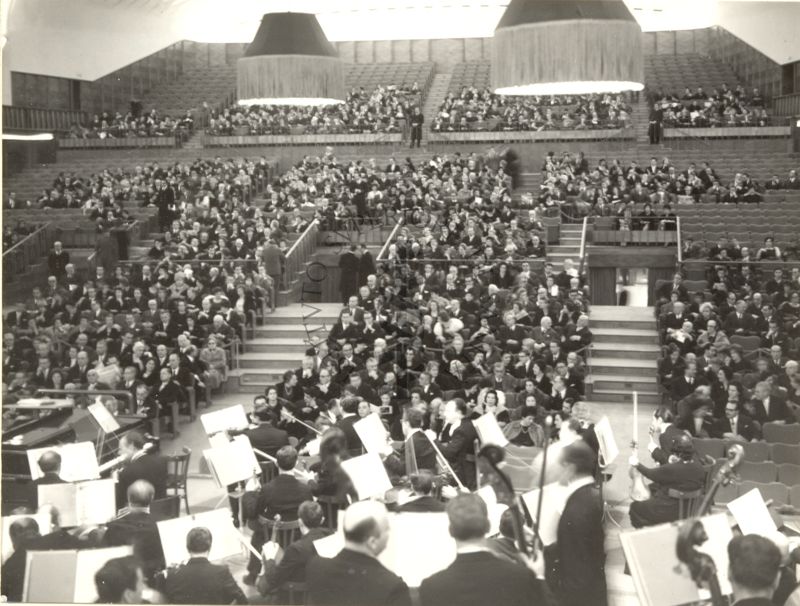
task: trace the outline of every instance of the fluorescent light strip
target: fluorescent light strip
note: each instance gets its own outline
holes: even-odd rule
[[[342,99],[322,98],[290,98],[261,98],[239,99],[238,104],[243,106],[260,105],[304,106],[322,106],[340,104],[346,102]]]
[[[542,83],[496,88],[495,93],[500,95],[519,96],[576,95],[598,93],[618,93],[628,91],[641,91],[644,87],[643,83],[628,81],[568,81],[566,82],[556,82]]]
[[[4,140],[32,141],[47,141],[55,139],[53,133],[42,133],[30,135],[3,133],[2,138]]]

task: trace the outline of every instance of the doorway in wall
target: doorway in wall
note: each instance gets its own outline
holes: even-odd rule
[[[617,305],[622,306],[632,306],[643,307],[648,305],[648,268],[618,268],[616,272],[616,283]]]

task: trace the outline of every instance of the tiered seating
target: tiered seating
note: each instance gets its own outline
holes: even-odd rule
[[[345,85],[347,89],[358,88],[362,87],[368,91],[380,86],[394,85],[400,87],[411,87],[415,82],[423,92],[426,90],[433,73],[433,63],[389,63],[385,64],[351,64],[346,67],[345,74]]]
[[[651,90],[676,91],[682,91],[688,86],[694,90],[698,87],[703,87],[708,92],[725,82],[731,89],[739,84],[739,80],[731,69],[723,64],[709,57],[696,54],[682,54],[678,55],[646,55],[644,68],[646,87]]]
[[[782,249],[795,243],[800,232],[800,193],[790,193],[770,195],[769,201],[757,206],[703,204],[691,206],[678,206],[676,212],[681,217],[682,239],[692,238],[696,242],[711,245],[721,236],[738,240],[740,245],[749,247],[753,255],[763,243],[764,237],[774,237],[776,246]]]
[[[488,60],[460,63],[454,65],[450,84],[449,92],[456,93],[460,92],[463,87],[475,87],[480,89],[485,88],[490,86],[490,63]]]
[[[154,89],[142,98],[142,102],[145,112],[156,107],[162,114],[181,116],[189,109],[199,109],[206,101],[211,107],[229,100],[236,87],[236,70],[235,65],[222,65],[187,69],[176,79]]]

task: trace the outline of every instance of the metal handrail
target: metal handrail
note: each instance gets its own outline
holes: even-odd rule
[[[18,247],[21,248],[25,244],[34,238],[40,236],[40,232],[47,229],[52,224],[46,223],[36,229],[35,231],[28,235],[8,249],[3,251],[3,256],[10,253],[15,252]]]
[[[395,238],[398,230],[404,224],[404,220],[401,218],[396,224],[383,246],[376,257],[376,261],[380,261],[388,249],[388,248]]]
[[[289,249],[286,254],[286,258],[288,259],[301,242],[306,236],[313,227],[319,224],[318,220],[314,219]]]
[[[583,274],[584,270],[585,253],[586,241],[588,226],[588,216],[583,218],[583,221],[579,253],[579,274]]]
[[[680,215],[677,215],[676,221],[677,235],[677,256],[678,262],[680,265],[683,261],[682,248],[681,223]]]

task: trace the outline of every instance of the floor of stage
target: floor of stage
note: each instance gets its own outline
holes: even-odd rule
[[[624,574],[624,559],[619,539],[620,529],[631,528],[627,513],[628,509],[630,480],[627,475],[627,460],[633,435],[631,406],[619,404],[593,405],[593,415],[597,421],[604,415],[608,416],[621,452],[617,461],[618,471],[604,487],[604,495],[609,507],[609,514],[606,519],[607,578],[609,590],[609,606],[633,606],[638,604],[631,577]],[[189,446],[193,452],[190,462],[188,486],[189,500],[192,514],[227,505],[224,491],[217,487],[209,475],[201,473],[200,464],[203,450],[210,446],[199,421],[180,426],[181,433],[176,440],[163,439],[161,451],[167,454],[178,451],[184,446]],[[640,458],[645,465],[652,463],[646,448],[647,433],[653,407],[641,406],[638,417],[638,437],[643,442],[639,449]],[[241,403],[250,409],[253,394],[226,394],[214,397],[213,410]],[[244,557],[231,558],[228,563],[237,580],[241,582],[246,561]],[[254,588],[245,587],[247,595],[256,595]]]

